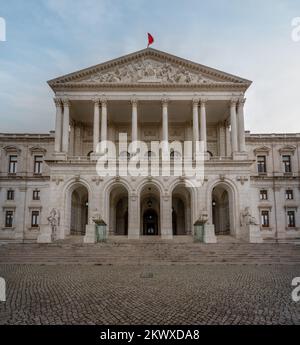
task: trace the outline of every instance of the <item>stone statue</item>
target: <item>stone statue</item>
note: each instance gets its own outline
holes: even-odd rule
[[[53,240],[57,239],[57,228],[60,224],[60,213],[58,209],[53,208],[50,213],[49,217],[47,217],[47,221],[48,220],[51,227],[51,239]]]
[[[260,225],[257,222],[256,218],[251,215],[249,207],[245,207],[245,208],[241,213],[241,226],[254,225]]]

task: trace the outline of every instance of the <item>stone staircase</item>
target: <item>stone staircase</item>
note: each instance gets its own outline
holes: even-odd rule
[[[273,244],[223,243],[211,244],[195,243],[192,241],[181,242],[162,240],[156,238],[136,241],[131,240],[123,241],[110,239],[107,243],[87,244],[72,242],[72,239],[50,244],[4,244],[0,245],[0,263],[11,264],[86,264],[109,265],[148,265],[193,264],[300,264],[300,246],[293,244]]]

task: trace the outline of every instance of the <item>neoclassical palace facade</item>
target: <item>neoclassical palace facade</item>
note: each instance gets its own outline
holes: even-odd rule
[[[35,241],[43,243],[66,239],[70,236],[80,236],[85,243],[95,243],[95,219],[101,219],[107,224],[108,238],[140,239],[145,236],[156,236],[163,239],[184,238],[194,236],[194,225],[200,218],[205,224],[204,242],[213,243],[226,236],[231,236],[238,240],[257,243],[267,241],[294,241],[300,237],[300,134],[251,134],[244,129],[244,115],[245,93],[252,82],[151,48],[143,50],[70,74],[48,81],[49,85],[55,93],[56,119],[55,131],[45,134],[0,134],[0,241]],[[100,155],[97,144],[106,140],[118,144],[120,133],[126,133],[129,142],[142,141],[149,145],[153,141],[202,141],[204,149],[204,177],[200,186],[189,186],[186,182],[186,176],[123,176],[119,173],[114,176],[99,176],[96,170],[97,161]],[[180,159],[180,153],[170,150],[170,161]],[[147,159],[160,159],[154,156],[149,146]],[[126,150],[119,155],[130,159],[131,152]]]

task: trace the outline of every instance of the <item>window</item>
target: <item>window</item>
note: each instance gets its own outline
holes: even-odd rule
[[[17,172],[17,156],[15,155],[10,155],[9,158],[9,173],[14,174]]]
[[[293,194],[293,190],[286,190],[286,200],[293,200],[294,198]]]
[[[5,227],[10,228],[13,226],[13,211],[9,210],[5,212]]]
[[[287,217],[288,223],[288,227],[292,227],[294,228],[296,226],[295,221],[295,212],[294,210],[290,210],[288,211],[287,212]]]
[[[284,172],[286,173],[290,173],[292,172],[291,165],[291,156],[289,155],[283,155],[282,158],[284,168]]]
[[[38,227],[39,225],[39,211],[32,211],[31,218],[31,227]]]
[[[34,156],[34,174],[41,174],[42,172],[42,166],[43,160],[43,156]]]
[[[257,163],[258,173],[266,173],[266,156],[257,156]]]
[[[33,200],[40,200],[40,190],[34,190],[33,193]]]
[[[270,224],[269,219],[269,211],[265,210],[264,210],[262,211],[261,212],[261,223],[262,227],[269,227]]]
[[[268,191],[266,190],[260,190],[260,200],[268,200]]]
[[[14,190],[9,189],[8,191],[7,189],[7,200],[14,200]]]

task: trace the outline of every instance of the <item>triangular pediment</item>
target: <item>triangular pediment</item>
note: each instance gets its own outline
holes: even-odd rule
[[[70,74],[54,79],[48,82],[53,89],[64,86],[76,87],[111,86],[117,86],[134,85],[138,86],[153,85],[169,85],[176,86],[203,85],[218,86],[235,85],[247,88],[252,83],[248,80],[195,63],[151,48],[148,48],[141,51],[134,53]]]

